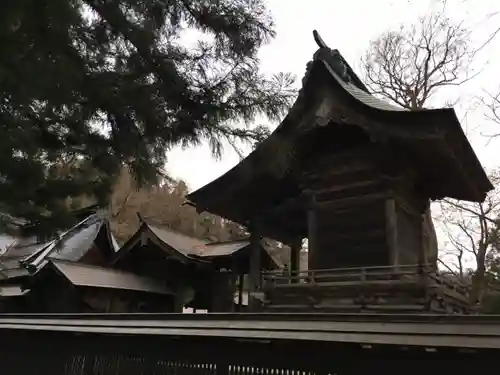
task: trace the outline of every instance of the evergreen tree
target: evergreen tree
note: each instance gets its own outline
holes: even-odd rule
[[[285,113],[293,96],[291,76],[281,73],[269,79],[259,73],[257,54],[260,47],[274,36],[273,22],[261,0],[5,0],[0,3],[0,145],[0,211],[38,224],[36,230],[49,230],[67,223],[67,198],[84,195],[97,198],[102,204],[108,201],[114,180],[124,164],[133,171],[139,183],[153,183],[161,174],[167,151],[175,145],[187,146],[208,140],[214,155],[220,155],[222,140],[260,141],[267,133],[264,127],[248,127],[260,114],[275,121]],[[196,46],[188,48],[182,42],[187,32],[200,38]]]

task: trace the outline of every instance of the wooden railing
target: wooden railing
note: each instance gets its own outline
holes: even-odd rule
[[[398,265],[396,266],[385,266],[363,267],[343,268],[297,271],[291,274],[283,271],[270,271],[262,273],[262,284],[264,288],[274,288],[286,285],[295,284],[323,284],[341,282],[358,282],[361,284],[373,281],[388,281],[392,280],[407,281],[412,281],[426,283],[433,283],[437,285],[442,285],[455,291],[462,294],[467,294],[468,290],[467,286],[463,285],[458,282],[438,273],[435,268],[430,265]]]
[[[500,318],[472,319],[458,318],[396,316],[388,317],[329,315],[225,314],[183,315],[170,314],[110,315],[89,315],[80,314],[65,316],[0,316],[0,372],[6,375],[140,375],[316,375],[339,374],[361,375],[373,373],[400,374],[401,366],[391,360],[398,359],[402,365],[430,375],[436,375],[452,368],[457,375],[466,374],[497,358],[500,351]],[[464,360],[460,366],[454,366],[457,360]]]

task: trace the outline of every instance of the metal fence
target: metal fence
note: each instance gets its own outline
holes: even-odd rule
[[[500,351],[500,317],[466,319],[435,317],[403,317],[310,315],[280,316],[269,314],[205,314],[201,316],[187,315],[84,315],[62,316],[0,316],[0,370],[2,375],[17,374],[27,375],[36,374],[52,375],[171,374],[175,375],[206,374],[262,375],[347,374],[400,373],[408,369],[434,374],[452,371],[457,374],[468,374],[486,364],[485,360],[498,358]]]

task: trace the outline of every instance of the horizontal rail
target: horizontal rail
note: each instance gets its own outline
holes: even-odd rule
[[[307,275],[313,272],[316,274],[333,273],[340,273],[359,272],[360,270],[364,270],[367,272],[385,271],[386,272],[396,270],[405,270],[432,269],[432,266],[429,264],[423,264],[421,265],[416,264],[412,265],[403,265],[379,266],[357,267],[333,268],[328,269],[306,270],[295,271],[296,274],[303,275]],[[264,276],[269,276],[282,274],[284,272],[281,270],[275,270],[271,271],[266,271],[261,274]]]
[[[49,318],[26,315],[20,318],[4,315],[0,316],[0,338],[6,330],[11,331],[54,332],[72,334],[129,335],[141,335],[183,337],[212,337],[257,340],[288,340],[368,344],[436,347],[500,349],[500,316],[492,317],[477,316],[473,317],[447,318],[432,316],[422,317],[406,316],[407,321],[399,320],[393,316],[382,319],[378,314],[378,321],[373,317],[365,316],[367,321],[339,319],[342,314],[289,314],[286,321],[271,319],[276,316],[285,317],[281,314],[252,314],[245,319],[227,319],[231,314],[214,314],[203,314],[202,318],[179,319],[175,314],[159,314],[155,317],[149,316],[149,319],[124,319],[118,315],[103,315],[91,317],[87,314],[82,316],[54,315]],[[306,315],[308,320],[303,320]]]
[[[392,280],[396,279],[417,277],[421,278],[425,276],[438,284],[444,285],[462,294],[468,293],[468,287],[439,274],[428,264],[422,265],[375,266],[371,267],[359,267],[309,270],[296,271],[291,274],[287,274],[282,271],[262,272],[262,280],[265,285],[269,285],[298,282],[319,283],[325,282],[348,281],[357,281],[364,282],[372,280]]]
[[[21,321],[32,320],[97,320],[110,321],[131,320],[138,321],[142,320],[155,321],[184,321],[188,322],[197,321],[274,321],[289,322],[302,321],[335,322],[362,322],[395,323],[402,322],[411,323],[478,324],[489,324],[500,325],[500,315],[495,315],[423,314],[416,315],[412,314],[382,314],[358,313],[354,314],[344,313],[274,313],[265,312],[261,313],[206,313],[202,314],[176,313],[70,313],[66,314],[52,313],[0,314],[0,323],[7,319],[17,319]]]

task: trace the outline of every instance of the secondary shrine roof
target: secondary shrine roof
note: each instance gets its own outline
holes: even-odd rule
[[[117,254],[115,261],[123,257],[135,247],[141,240],[141,236],[145,235],[153,240],[165,253],[165,257],[172,257],[184,263],[192,262],[197,263],[201,262],[208,265],[212,265],[222,260],[229,260],[232,258],[245,265],[249,262],[249,255],[250,240],[244,240],[212,242],[192,237],[171,229],[163,227],[162,228],[143,222],[137,231],[125,245],[120,250]],[[271,256],[267,247],[263,240],[261,244],[261,249],[263,253],[263,262],[266,269],[278,268],[279,262]]]
[[[39,242],[35,237],[31,238],[15,237],[0,234],[0,261],[2,265],[2,273],[4,277],[11,278],[25,276],[41,268],[50,260],[59,260],[77,262],[84,258],[97,242],[100,251],[111,258],[119,247],[110,229],[110,225],[106,213],[102,211],[97,211],[89,215],[67,231],[59,233],[59,238],[45,242]]]
[[[77,264],[70,262],[51,260],[50,264],[71,283],[76,286],[94,287],[101,288],[128,290],[168,295],[173,293],[169,289],[154,280],[150,278],[119,270],[94,266],[82,264]]]

